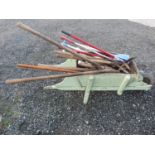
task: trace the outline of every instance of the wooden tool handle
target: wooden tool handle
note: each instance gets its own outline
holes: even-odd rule
[[[53,44],[59,48],[61,48],[62,50],[62,48],[61,44],[57,43],[58,42],[54,41],[49,37],[48,37],[43,34],[42,34],[39,32],[33,29],[27,25],[24,24],[20,22],[16,24],[18,25],[17,26],[22,29],[35,35],[41,38],[46,41],[47,41],[52,44]]]
[[[81,71],[87,71],[88,69],[87,68],[83,68],[71,67],[63,67],[51,65],[42,65],[36,66],[38,65],[24,64],[19,64],[18,63],[17,68],[27,69],[40,70],[44,70],[51,71],[60,72],[73,73]]]
[[[8,84],[13,84],[25,82],[35,81],[42,80],[52,79],[61,78],[76,76],[89,75],[95,74],[106,73],[118,73],[117,71],[109,70],[110,69],[106,69],[102,70],[88,71],[84,72],[70,73],[66,74],[68,73],[60,75],[50,75],[46,76],[34,77],[27,78],[15,79],[6,80],[5,83]]]
[[[73,55],[78,57],[81,58],[81,59],[86,61],[90,63],[98,69],[102,69],[102,66],[99,64],[90,60],[79,54],[68,48],[63,46],[57,42],[52,40],[51,38],[44,35],[28,26],[22,23],[17,23],[17,26],[25,30],[26,31],[30,32],[35,35],[41,38],[46,41],[47,41],[52,44],[56,46],[61,49],[63,49],[69,52],[70,53],[74,54]]]
[[[15,84],[24,82],[33,81],[33,79],[31,78],[27,79],[29,78],[24,78],[22,79],[10,79],[5,81],[6,84]]]
[[[56,51],[57,56],[63,58],[71,59],[82,60],[81,58],[76,57],[70,53],[61,51]],[[88,56],[85,56],[85,57],[94,62],[101,64],[105,64],[108,65],[113,63],[110,61],[99,58],[92,57]]]

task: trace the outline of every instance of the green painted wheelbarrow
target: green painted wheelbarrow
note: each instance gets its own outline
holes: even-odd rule
[[[152,85],[148,82],[144,82],[144,78],[143,77],[140,73],[134,61],[132,61],[132,74],[114,73],[106,73],[94,75],[87,75],[72,77],[68,77],[66,78],[61,82],[57,84],[51,86],[47,86],[43,89],[56,89],[61,90],[74,91],[76,90],[81,91],[85,91],[83,103],[86,104],[87,104],[89,98],[90,92],[91,91],[117,91],[118,96],[119,95],[122,95],[123,91],[128,90],[150,90]],[[76,60],[71,59],[67,59],[65,62],[57,66],[75,67],[78,65],[77,64]]]

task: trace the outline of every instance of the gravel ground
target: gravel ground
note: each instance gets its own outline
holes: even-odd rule
[[[47,74],[50,73],[43,71],[33,71],[16,69],[15,66],[18,63],[29,63],[33,64],[42,63],[59,63],[65,61],[58,58],[51,52],[57,48],[19,29],[15,26],[17,21],[21,21],[52,37],[58,42],[61,30],[72,32],[107,50],[114,52],[127,53],[133,56],[137,56],[137,64],[140,69],[155,76],[155,28],[149,27],[126,20],[0,20],[0,134],[96,134],[155,134],[155,89],[154,85],[150,91],[130,91],[126,92],[121,96],[117,96],[115,92],[92,92],[88,105],[82,105],[83,92],[66,92],[54,90],[48,90],[44,91],[42,87],[56,83],[61,80],[42,81],[15,85],[8,85],[4,84],[4,79],[13,78],[24,77]]]

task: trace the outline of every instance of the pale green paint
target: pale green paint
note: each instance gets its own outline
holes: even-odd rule
[[[72,91],[77,90],[85,91],[84,100],[83,102],[86,104],[88,100],[90,92],[90,90],[93,91],[117,91],[118,96],[119,95],[122,95],[123,91],[126,90],[149,90],[151,87],[151,85],[149,85],[143,82],[143,78],[139,73],[137,74],[130,74],[112,73],[102,73],[104,74],[92,75],[88,75],[73,77],[68,77],[66,78],[61,82],[52,86],[48,86],[43,89],[51,89],[68,90]],[[60,66],[64,66],[75,67],[76,65],[76,61],[74,60],[69,59],[62,64],[58,65]]]
[[[117,91],[118,96],[119,95],[123,95],[122,94],[126,86],[128,85],[131,78],[131,75],[127,74],[129,75],[125,75],[122,82],[121,83]]]
[[[94,80],[94,76],[92,75],[90,75],[88,79],[87,84],[85,90],[84,98],[83,103],[86,104],[87,104],[89,97],[92,85],[93,85]]]

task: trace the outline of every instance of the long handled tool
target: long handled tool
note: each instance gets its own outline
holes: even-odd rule
[[[93,45],[82,39],[75,35],[69,33],[65,31],[62,31],[62,33],[67,34],[65,35],[69,36],[74,39],[79,41],[80,42],[93,48],[99,51],[105,55],[112,59],[115,59],[115,56],[112,54],[108,52]]]
[[[60,75],[50,75],[46,76],[34,77],[26,78],[14,79],[6,80],[5,83],[8,84],[13,84],[25,82],[35,81],[42,80],[52,79],[61,78],[76,76],[89,75],[104,73],[118,73],[118,71],[114,71],[107,69],[105,69],[103,70],[88,71],[84,72],[70,73],[68,73]]]
[[[62,51],[56,51],[57,56],[63,58],[72,59],[79,60],[83,60],[81,59],[77,57],[76,57],[70,53]],[[108,65],[113,63],[113,62],[106,60],[98,58],[87,56],[86,57],[92,61],[97,62],[95,63],[99,63],[103,65]]]
[[[92,53],[95,53],[97,57],[98,56],[102,58],[105,58],[109,60],[109,57],[106,56],[102,54],[95,49],[89,46],[75,42],[76,41],[71,40],[64,36],[61,36],[61,39],[66,41],[70,43],[80,47],[87,50],[88,51]]]
[[[30,32],[35,35],[41,38],[46,41],[47,41],[52,44],[56,46],[61,49],[63,49],[82,59],[83,60],[88,62],[92,64],[95,68],[100,69],[102,69],[102,66],[100,64],[93,62],[92,61],[77,53],[68,48],[63,46],[57,42],[51,39],[51,38],[44,35],[28,26],[22,23],[18,23],[17,26],[26,31]]]
[[[88,69],[87,68],[83,68],[71,67],[59,67],[61,66],[57,67],[59,66],[49,65],[40,65],[36,66],[38,65],[24,64],[19,64],[18,63],[17,68],[26,69],[40,70],[44,70],[51,71],[60,72],[73,73],[81,71],[88,71]]]
[[[106,65],[110,66],[114,68],[117,68],[124,73],[128,73],[128,71],[122,66],[124,66],[129,70],[130,70],[128,64],[128,63],[124,62],[110,61],[98,58],[87,56],[86,57],[92,61],[93,61],[102,65]],[[59,57],[70,59],[81,60],[81,59],[76,57],[69,53],[61,51],[57,51],[56,53],[57,53]],[[130,58],[131,61],[132,59]],[[127,61],[128,62],[130,60]]]
[[[81,50],[79,47],[75,47],[69,44],[65,41],[63,41],[62,44],[64,46],[73,50],[75,50],[73,51],[81,54],[88,55],[94,57],[99,55],[92,53],[85,51]]]
[[[104,50],[95,46],[92,44],[91,44],[88,42],[82,39],[75,35],[69,33],[65,31],[62,31],[62,33],[67,34],[65,35],[69,36],[74,39],[80,42],[93,48],[99,51],[100,52],[113,60],[126,61],[129,59],[129,55],[125,54],[111,54],[111,53]]]

